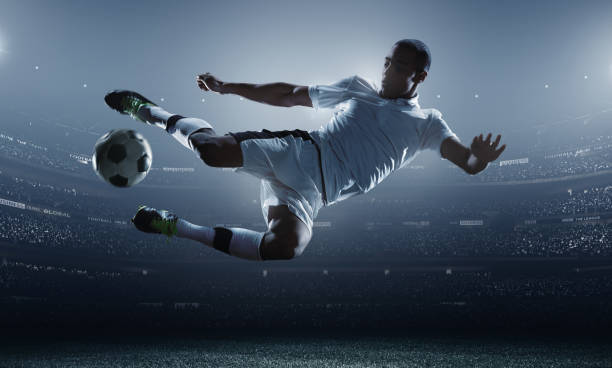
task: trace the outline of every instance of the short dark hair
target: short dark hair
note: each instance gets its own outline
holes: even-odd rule
[[[415,61],[418,72],[429,71],[431,63],[431,55],[429,49],[427,45],[421,41],[416,39],[403,39],[396,42],[393,46],[397,45],[401,47],[415,52]]]

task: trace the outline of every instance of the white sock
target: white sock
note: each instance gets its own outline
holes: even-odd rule
[[[177,232],[176,236],[183,238],[187,238],[193,240],[201,242],[213,248],[213,244],[215,232],[213,228],[193,224],[180,218],[179,218],[176,224],[177,228]]]
[[[135,114],[140,118],[152,124],[164,129],[185,147],[191,150],[195,150],[189,139],[190,135],[199,130],[206,128],[214,129],[207,121],[201,119],[185,117],[181,115],[173,114],[166,111],[162,108],[158,106],[142,105]]]
[[[211,247],[237,257],[250,260],[259,261],[263,261],[259,251],[260,245],[266,232],[259,232],[247,229],[234,227],[230,228],[218,227],[212,228],[193,224],[180,218],[177,222],[177,237],[186,238],[198,241]]]
[[[265,232],[259,232],[248,229],[231,227],[232,235],[229,246],[229,253],[234,256],[241,258],[257,261],[263,261],[260,254],[260,245],[265,234]]]
[[[138,117],[152,124],[164,129],[185,147],[191,150],[195,150],[189,139],[191,134],[204,128],[214,129],[208,122],[202,119],[186,117],[168,112],[161,107],[148,105],[142,105],[136,113]]]
[[[192,134],[204,128],[208,128],[212,129],[212,127],[207,121],[197,118],[183,117],[182,116],[174,122],[171,118],[171,125],[166,127],[166,129],[172,136],[184,146],[191,150],[195,150],[189,138]]]
[[[154,125],[164,128],[166,127],[166,123],[169,118],[175,114],[173,114],[168,112],[159,106],[143,105],[138,110],[136,113],[138,117]]]

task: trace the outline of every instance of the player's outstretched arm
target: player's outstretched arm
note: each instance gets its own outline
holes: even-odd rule
[[[275,106],[290,107],[299,105],[312,107],[312,103],[308,93],[308,86],[300,86],[292,84],[280,82],[264,84],[236,83],[231,83],[223,82],[209,73],[197,75],[196,80],[199,88],[205,91],[211,91],[220,94],[225,94],[229,93],[239,95],[250,100]]]
[[[489,163],[497,159],[506,148],[506,144],[502,145],[498,150],[497,147],[501,138],[499,134],[493,144],[490,143],[491,133],[489,133],[485,141],[482,135],[474,137],[470,148],[464,146],[454,137],[449,137],[442,142],[440,150],[442,156],[455,164],[469,174],[474,175],[485,169]]]

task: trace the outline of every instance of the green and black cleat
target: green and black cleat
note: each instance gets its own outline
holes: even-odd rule
[[[126,90],[115,90],[106,94],[104,100],[108,106],[122,114],[128,115],[133,118],[142,122],[153,125],[157,125],[158,124],[153,124],[143,119],[136,114],[140,107],[144,105],[155,106],[159,106],[137,92]]]
[[[158,210],[154,208],[141,205],[135,215],[131,220],[132,222],[138,230],[149,233],[164,234],[169,238],[176,235],[177,231],[177,227],[176,225],[178,218],[176,215],[165,210]]]

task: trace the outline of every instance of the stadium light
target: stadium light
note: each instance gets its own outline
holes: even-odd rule
[[[8,49],[7,48],[7,44],[2,36],[2,34],[0,31],[0,61],[4,56],[4,55],[9,53]]]

